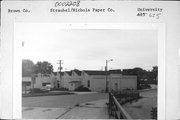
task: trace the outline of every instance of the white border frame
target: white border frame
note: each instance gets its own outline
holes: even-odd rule
[[[24,23],[27,24],[51,24],[55,26],[58,25],[58,28],[65,29],[114,29],[133,30],[147,30],[145,29],[153,30],[157,30],[158,34],[158,103],[158,119],[161,120],[165,120],[166,106],[166,93],[165,66],[165,35],[166,37],[165,30],[165,24],[161,23]],[[14,39],[13,43],[14,47],[13,58],[13,86],[13,119],[21,119],[22,117],[22,70],[21,72],[22,64],[22,59],[21,55],[22,41],[19,41]],[[18,25],[23,23],[14,23],[14,35],[15,37],[16,33],[15,29]]]

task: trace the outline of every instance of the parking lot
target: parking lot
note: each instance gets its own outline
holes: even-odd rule
[[[91,101],[97,100],[104,99],[108,98],[108,94],[104,93],[95,93],[91,94],[81,94],[65,95],[49,96],[45,96],[29,97],[23,97],[22,100],[22,106],[25,107],[49,107],[53,108],[66,107],[73,106],[77,104],[86,102]]]
[[[154,90],[148,90],[140,92],[140,96],[141,96],[143,97],[136,102],[128,103],[124,105],[123,106],[125,110],[129,113],[132,118],[137,119],[151,119],[151,111],[152,107],[157,107],[157,89],[152,89]]]

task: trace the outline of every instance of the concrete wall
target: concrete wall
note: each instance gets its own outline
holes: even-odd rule
[[[22,93],[26,93],[28,91],[32,88],[32,78],[30,77],[22,77]]]
[[[26,89],[28,89],[32,88],[32,78],[30,77],[22,77],[22,91],[25,90],[25,85],[26,87]],[[27,83],[27,84],[26,85],[26,83]]]
[[[111,74],[109,80],[109,91],[114,90],[114,91],[118,91],[122,90],[121,83],[122,78],[122,74]]]
[[[82,76],[81,84],[85,87],[89,88],[92,92],[93,91],[100,92],[105,91],[105,76],[101,75],[88,75],[87,73],[83,72],[83,78]],[[88,81],[90,81],[90,86],[88,87]]]
[[[101,92],[105,92],[106,88],[106,80],[105,76],[101,75],[97,75],[99,76],[93,76],[91,80],[90,81],[90,88],[92,91]]]
[[[63,76],[61,77],[60,86],[61,87],[66,88],[70,90],[74,90],[81,85],[90,89],[92,91],[100,92],[104,92],[106,89],[106,76],[104,75],[88,75],[87,73],[83,72],[81,76],[78,75],[74,72],[73,71],[71,76],[65,72]],[[137,77],[135,76],[124,76],[121,74],[112,74],[110,75],[109,75],[107,80],[108,82],[108,88],[110,92],[112,90],[117,91],[117,90],[119,91],[123,89],[128,89],[126,88],[133,89],[137,89]],[[36,82],[34,86],[36,88],[41,88],[43,82],[47,82],[51,83],[52,87],[57,87],[57,80],[59,80],[59,74],[57,74],[57,75],[53,77],[54,76],[48,77],[44,77],[39,75],[36,79]],[[73,81],[80,81],[80,83],[69,83]],[[88,87],[88,81],[90,81],[90,86]]]
[[[69,83],[68,88],[70,90],[74,90],[80,86],[81,85],[80,81],[79,83]]]
[[[60,87],[67,88],[69,88],[70,76],[66,73],[64,73],[63,77],[62,75],[60,82],[61,80],[60,84]],[[58,76],[59,78],[59,75]]]
[[[62,80],[62,84],[60,85],[64,88],[65,88],[69,89],[69,85],[70,79],[66,78],[63,77]]]
[[[71,83],[68,82],[77,81],[82,81],[83,76],[78,76],[74,71],[71,76],[65,72],[63,76],[62,75],[61,83],[61,87],[66,88],[70,90],[74,90],[75,87],[76,89],[76,85],[74,86],[75,85],[71,86]]]
[[[57,83],[58,79],[56,76],[52,76],[51,79],[52,83],[51,81],[52,87],[57,88],[57,85],[58,81]]]
[[[108,87],[109,91],[113,90],[115,91],[119,90],[118,91],[125,89],[137,89],[137,77],[135,76],[124,76],[120,74],[110,74],[112,75],[108,76]],[[82,82],[85,87],[89,87],[87,86],[88,84],[88,80],[90,80],[90,85],[89,89],[92,91],[100,92],[104,92],[106,89],[106,76],[104,75],[93,75],[89,76],[85,74],[83,81],[84,82]]]
[[[83,86],[88,88],[88,80],[92,81],[91,80],[92,78],[92,76],[90,76],[84,72],[83,73],[81,83]],[[91,84],[92,82],[90,82],[90,86],[93,86]]]
[[[25,81],[23,82],[27,81],[31,81],[32,78],[30,77],[22,77],[22,81]]]
[[[68,88],[70,90],[74,90],[75,88],[75,84],[71,83],[69,83]]]
[[[36,88],[40,88],[44,86],[41,84],[46,83],[50,83],[52,88],[58,87],[57,86],[57,80],[55,76],[50,76],[52,75],[48,76],[43,76],[39,74],[38,77],[35,78],[34,86],[32,87]]]

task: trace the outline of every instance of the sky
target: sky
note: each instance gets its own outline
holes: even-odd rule
[[[157,30],[134,30],[112,29],[62,29],[56,25],[57,26],[44,24],[27,24],[19,24],[14,28],[16,29],[15,38],[17,40],[24,41],[24,45],[22,48],[22,58],[31,60],[35,63],[38,61],[46,61],[50,62],[53,66],[56,72],[58,68],[58,60],[63,60],[63,70],[70,70],[74,69],[85,70],[104,70],[105,65],[107,60],[113,59],[113,61],[108,62],[108,69],[127,69],[129,68],[140,67],[147,70],[151,70],[153,66],[157,65],[157,57],[158,52],[157,39]]]

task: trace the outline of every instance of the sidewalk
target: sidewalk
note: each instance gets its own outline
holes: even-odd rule
[[[61,114],[65,113],[68,109],[69,108],[51,108],[35,107],[23,107],[22,110],[22,119],[54,119],[58,118]]]
[[[104,99],[100,100],[94,101],[84,103],[79,105],[78,104],[72,108],[49,108],[31,107],[23,107],[22,110],[23,114],[22,118],[33,119],[109,119],[108,110],[106,103],[108,102],[108,99]]]
[[[104,100],[99,100],[85,103],[75,107],[68,112],[62,116],[59,117],[59,119],[109,119],[108,110],[106,103],[108,102],[108,99],[102,99]]]
[[[148,91],[144,91],[140,93],[142,97],[142,98],[136,101],[134,101],[131,103],[127,103],[123,105],[123,107],[129,114],[132,118],[137,119],[151,119],[152,115],[151,117],[151,113],[152,107],[157,107],[157,89],[153,89]]]

